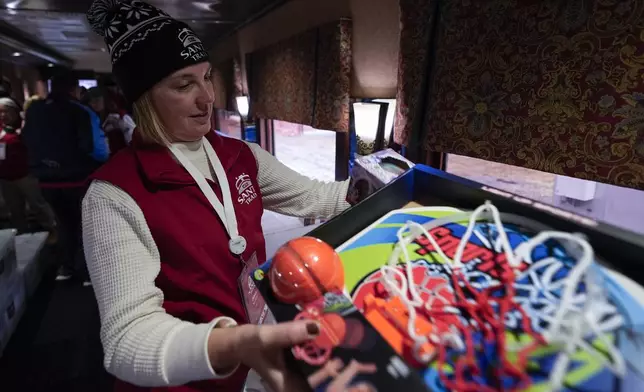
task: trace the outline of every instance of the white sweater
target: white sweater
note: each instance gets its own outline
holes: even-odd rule
[[[164,300],[163,293],[155,284],[161,265],[159,252],[142,212],[134,200],[119,188],[105,182],[93,181],[83,201],[83,241],[87,263],[99,308],[101,320],[101,338],[105,354],[104,363],[107,370],[116,377],[132,384],[149,387],[182,385],[189,382],[228,376],[215,373],[210,364],[207,352],[207,341],[210,331],[219,320],[206,324],[195,324],[178,319],[166,313],[162,306]],[[258,181],[266,209],[288,215],[302,217],[328,217],[338,214],[349,206],[345,200],[349,182],[325,183],[309,179],[288,168],[256,144],[249,144],[258,163]],[[206,177],[213,178],[207,157],[200,142],[176,144]]]

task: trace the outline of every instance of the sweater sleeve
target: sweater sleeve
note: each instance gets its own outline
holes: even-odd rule
[[[266,209],[283,214],[297,217],[316,218],[329,218],[338,214],[351,206],[346,202],[349,186],[349,180],[341,182],[325,182],[311,179],[296,172],[282,163],[256,143],[247,143],[250,147],[254,154],[258,165],[258,181],[264,205]]]
[[[162,306],[164,293],[154,285],[161,266],[159,253],[143,214],[135,202],[127,193],[108,183],[94,181],[90,187],[83,201],[83,241],[87,263],[98,304],[101,320],[101,339],[104,349],[104,363],[107,370],[118,378],[135,385],[148,387],[181,385],[193,381],[226,377],[231,374],[217,374],[211,367],[207,350],[207,342],[211,329],[224,319],[234,323],[231,318],[218,318],[207,324],[196,324],[185,322],[166,313]]]

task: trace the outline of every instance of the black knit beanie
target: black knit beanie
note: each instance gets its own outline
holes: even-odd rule
[[[111,57],[113,75],[129,102],[133,103],[158,82],[176,71],[189,66],[208,61],[208,54],[200,40],[188,25],[173,18],[160,9],[139,0],[95,0],[87,13],[88,20],[93,30],[104,38]]]

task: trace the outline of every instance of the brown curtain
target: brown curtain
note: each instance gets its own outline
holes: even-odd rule
[[[644,0],[605,1],[574,0],[560,1],[452,0],[440,2],[440,16],[433,44],[435,48],[425,116],[425,147],[431,151],[460,154],[575,177],[644,189],[644,69]],[[404,82],[409,84],[413,77],[403,75]],[[416,61],[408,52],[405,61]]]
[[[252,115],[256,117],[279,120],[312,126],[319,129],[347,132],[349,128],[349,105],[351,61],[351,21],[343,20],[310,30],[248,55],[247,60]]]
[[[400,42],[396,115],[394,130],[394,142],[401,145],[419,146],[423,115],[425,110],[426,87],[430,73],[430,48],[436,15],[437,0],[400,0]]]
[[[312,126],[317,129],[331,130],[343,132],[349,132],[349,118],[352,60],[352,36],[351,21],[345,20],[339,22],[323,26],[318,29],[317,68],[316,74],[317,84],[315,92],[316,96]]]
[[[231,111],[237,111],[236,104],[236,97],[243,95],[242,90],[242,79],[240,62],[238,58],[232,58],[214,65],[211,78],[214,88],[215,96],[215,100],[214,104],[215,108]]]

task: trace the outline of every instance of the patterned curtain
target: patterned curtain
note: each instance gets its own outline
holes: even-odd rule
[[[422,119],[425,109],[424,103],[427,93],[427,81],[429,77],[430,57],[430,47],[434,25],[436,17],[437,0],[400,0],[400,42],[396,115],[394,130],[394,142],[401,145],[416,145],[420,144],[419,136],[421,131]]]
[[[318,29],[317,52],[317,63],[316,76],[317,84],[315,92],[316,96],[316,103],[314,109],[312,126],[317,129],[331,130],[344,132],[348,132],[349,126],[350,93],[352,64],[352,28],[350,20],[343,20],[338,22],[323,26]]]
[[[252,53],[247,58],[252,115],[261,118],[272,119],[313,126],[314,128],[345,132],[349,130],[349,105],[351,61],[351,21],[343,20],[327,25],[321,26]]]
[[[236,97],[243,95],[242,90],[242,79],[240,62],[238,58],[232,58],[214,65],[211,79],[215,90],[215,100],[214,104],[215,108],[231,111],[237,111],[236,104]]]
[[[435,53],[425,119],[426,138],[425,147],[431,151],[460,154],[569,176],[644,189],[644,0],[577,0],[555,1],[520,0],[452,0],[441,2],[439,25],[434,39]]]

